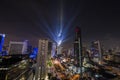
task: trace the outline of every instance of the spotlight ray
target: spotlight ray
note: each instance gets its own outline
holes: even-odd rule
[[[36,6],[36,4],[33,8],[33,10],[37,11],[37,13],[36,13],[38,18],[38,22],[36,22],[36,24],[39,28],[40,29],[45,33],[45,35],[54,41],[58,44],[60,45],[60,43],[67,41],[71,38],[73,37],[69,31],[74,29],[74,27],[71,27],[71,25],[75,19],[78,15],[79,12],[78,11],[76,12],[71,16],[70,15],[70,19],[66,22],[68,23],[64,24],[64,20],[66,20],[62,18],[65,18],[64,13],[63,15],[64,11],[63,13],[64,7],[63,9],[63,4],[62,0],[61,0],[60,5],[59,11],[61,11],[58,13],[61,13],[57,16],[59,16],[59,20],[58,21],[56,20],[58,17],[54,15],[54,17],[50,17],[52,18],[50,20],[54,22],[52,23],[49,22],[51,21],[48,22],[49,19],[46,19],[46,16],[42,13],[40,11]]]

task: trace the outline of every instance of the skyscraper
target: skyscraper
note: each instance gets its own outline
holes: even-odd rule
[[[45,79],[46,71],[46,63],[48,50],[48,40],[44,39],[40,39],[39,42],[38,49],[37,62],[37,67],[36,76],[36,80],[40,80]]]
[[[81,31],[79,27],[76,27],[75,32],[75,36],[74,49],[74,56],[77,62],[78,67],[79,66],[82,66],[82,49],[81,36]]]
[[[53,51],[54,53],[54,49],[52,52],[52,50],[53,48],[52,49],[53,43],[53,42],[47,39],[41,39],[39,40],[38,49],[37,62],[37,67],[36,76],[36,80],[40,80],[45,79],[45,78],[47,74],[48,68],[47,63],[50,59],[52,55],[52,53]],[[55,45],[54,44],[54,46],[55,46]]]

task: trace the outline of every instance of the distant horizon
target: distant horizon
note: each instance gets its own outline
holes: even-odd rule
[[[82,42],[83,46],[87,46],[85,47],[90,48],[91,44],[92,41],[99,40],[100,42],[102,47],[104,47],[106,49],[116,48],[116,47],[120,48],[120,44],[119,46],[120,43],[119,40],[115,38],[105,39],[101,40],[103,39],[100,40],[101,39],[95,39],[87,40],[83,38],[82,37]],[[4,45],[5,45],[9,46],[9,42],[12,41],[16,41],[21,42],[27,40],[28,40],[30,44],[34,47],[38,47],[38,43],[39,39],[44,39],[42,38],[34,38],[30,39],[32,38],[27,38],[27,39],[19,37],[20,38],[16,37],[10,36],[12,37],[9,36],[8,38],[8,34],[5,38]],[[66,42],[68,41],[62,43],[66,43],[63,45],[61,45],[67,48],[68,47],[69,48],[73,47],[74,37],[73,40]]]

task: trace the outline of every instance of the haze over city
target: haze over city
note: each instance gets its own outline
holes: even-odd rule
[[[33,0],[25,1],[5,0],[0,2],[0,32],[6,34],[5,43],[7,43],[11,40],[27,40],[31,41],[32,44],[37,45],[38,45],[38,39],[43,38],[49,38],[54,40],[55,34],[62,33],[62,35],[66,44],[73,41],[74,39],[74,30],[76,26],[77,26],[81,27],[82,33],[82,40],[87,46],[91,41],[96,40],[101,40],[103,44],[107,47],[115,46],[119,46],[120,42],[119,43],[120,37],[120,26],[120,22],[119,24],[120,18],[120,9],[119,2],[111,0],[107,1],[99,0],[73,0],[47,0],[31,1]],[[110,43],[114,43],[115,44],[110,44]]]

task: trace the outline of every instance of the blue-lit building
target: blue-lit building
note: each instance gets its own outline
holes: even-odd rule
[[[0,54],[2,52],[2,48],[4,44],[4,42],[5,34],[0,34]]]
[[[30,54],[30,58],[35,59],[37,58],[38,50],[37,46],[36,48],[35,46]]]

